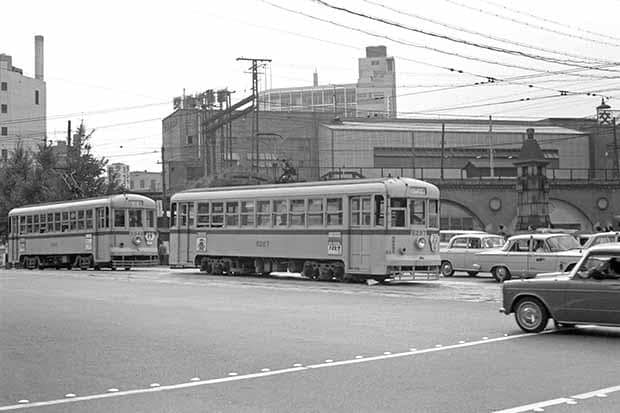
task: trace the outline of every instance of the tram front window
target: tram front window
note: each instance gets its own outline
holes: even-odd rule
[[[390,209],[391,227],[405,227],[406,223],[406,218],[407,202],[406,198],[390,198]]]
[[[124,228],[125,226],[125,210],[114,210],[114,226],[117,227]]]
[[[422,199],[409,199],[410,225],[426,225],[425,214],[425,206],[426,200]]]
[[[140,209],[129,209],[128,214],[129,227],[133,227],[134,228],[143,226],[142,212],[144,212]]]

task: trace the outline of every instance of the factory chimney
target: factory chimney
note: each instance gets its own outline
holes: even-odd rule
[[[314,87],[318,87],[318,74],[316,70],[316,68],[313,74],[313,85]]]
[[[44,79],[44,38],[40,35],[36,35],[35,38],[35,78],[42,80]]]

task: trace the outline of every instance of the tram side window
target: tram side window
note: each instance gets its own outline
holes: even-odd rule
[[[226,226],[239,226],[239,203],[235,201],[233,202],[226,202]]]
[[[62,212],[62,232],[67,232],[69,229],[69,213],[67,212]]]
[[[54,231],[57,232],[61,232],[61,213],[59,212],[55,212],[54,215]]]
[[[119,210],[115,209],[114,212],[114,226],[118,228],[124,228],[125,226],[125,212],[124,208]]]
[[[54,214],[52,213],[48,213],[47,216],[47,232],[54,232]]]
[[[41,233],[45,233],[47,229],[47,225],[46,214],[40,214],[39,219],[39,232]]]
[[[431,228],[439,228],[439,201],[437,200],[429,200],[429,209],[428,213],[429,221],[428,226]]]
[[[323,226],[323,199],[309,199],[308,202],[308,218],[307,218],[309,226]]]
[[[222,227],[224,223],[224,202],[213,202],[211,205],[212,212],[211,217],[211,227]]]
[[[142,210],[140,209],[129,209],[128,212],[128,217],[129,227],[137,228],[143,227]]]
[[[77,215],[76,211],[71,211],[69,212],[70,230],[72,231],[76,230],[77,226]]]
[[[27,225],[26,232],[28,233],[32,233],[33,231],[33,229],[32,216],[28,215],[30,216],[27,216]]]
[[[199,202],[197,205],[197,227],[202,228],[210,226],[209,206],[210,206],[208,202]]]
[[[287,226],[287,200],[273,200],[273,222],[274,226]]]
[[[355,226],[359,226],[361,221],[360,217],[361,211],[361,202],[360,197],[351,197],[350,202],[350,225]]]
[[[33,223],[32,232],[34,233],[38,233],[39,231],[39,217],[38,215],[34,215],[33,218]]]
[[[179,225],[186,228],[187,224],[188,212],[188,207],[187,203],[182,203],[180,208],[179,215]]]
[[[267,227],[271,225],[271,216],[270,201],[257,201],[257,226]]]
[[[19,218],[20,224],[19,234],[25,234],[27,231],[26,221],[26,217],[24,216],[20,216]]]
[[[385,201],[383,195],[374,195],[374,225],[383,227],[385,224]]]
[[[85,217],[86,229],[92,229],[93,227],[93,210],[91,209],[85,211]]]
[[[146,226],[151,228],[155,227],[154,212],[154,210],[145,210],[146,218]]]
[[[305,226],[305,200],[301,199],[302,200],[289,200],[289,219],[290,225],[299,226]]]
[[[195,205],[193,202],[188,204],[188,222],[189,226],[194,226],[196,217],[195,216]]]
[[[84,230],[85,228],[85,212],[84,210],[81,210],[77,211],[77,229],[80,230]]]
[[[390,198],[390,209],[391,227],[405,227],[406,223],[406,218],[407,200],[404,198]]]
[[[254,226],[255,219],[254,216],[255,209],[255,205],[254,201],[241,201],[241,226]]]
[[[342,198],[327,198],[326,212],[326,222],[328,226],[342,225],[343,221]]]
[[[172,203],[171,206],[171,227],[172,227],[176,226],[177,214],[177,203]]]
[[[410,199],[409,202],[410,221],[410,225],[425,225],[426,221],[425,220],[425,204],[426,200],[422,199]]]

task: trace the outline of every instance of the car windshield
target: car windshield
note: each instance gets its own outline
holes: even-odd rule
[[[620,277],[619,267],[620,259],[617,255],[603,254],[592,254],[585,259],[581,264],[576,274],[578,278],[595,278],[602,275],[612,278],[616,278]]]
[[[578,249],[581,247],[578,241],[573,237],[569,235],[564,236],[550,237],[547,242],[551,251],[554,252],[564,251],[574,249]]]
[[[499,236],[497,237],[493,237],[485,238],[483,242],[483,247],[486,248],[499,248],[503,246],[505,242],[504,238]]]

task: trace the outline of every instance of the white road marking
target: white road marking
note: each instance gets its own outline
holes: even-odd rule
[[[461,340],[460,339],[459,344],[463,344],[467,342],[465,340]]]
[[[364,357],[362,355],[359,355],[355,356],[355,359],[361,359]]]
[[[298,363],[296,363],[292,366],[297,367],[302,367],[302,364]]]
[[[410,352],[414,352],[418,350],[415,348],[410,348]]]
[[[260,370],[262,371],[260,372],[267,372],[271,370],[268,368],[264,368]]]
[[[532,411],[544,411],[545,407],[553,406],[563,404],[578,404],[574,399],[583,400],[595,397],[607,397],[608,393],[620,392],[620,385],[575,395],[568,398],[564,397],[530,404],[497,411],[493,413],[518,413]]]
[[[232,372],[227,375],[231,376],[238,376],[238,373],[234,372]]]
[[[116,388],[111,388],[106,391],[111,392],[117,392],[120,390]]]
[[[69,393],[64,396],[67,398],[72,398],[76,397],[76,394],[70,393]]]
[[[160,384],[158,383],[153,383],[149,385],[151,386],[149,387],[153,388],[160,387]]]
[[[382,354],[387,355],[393,354],[391,352],[387,351]]]
[[[334,361],[332,359],[329,359],[325,360],[325,363],[331,363]]]
[[[18,403],[22,404],[23,403],[29,403],[29,400],[25,399],[21,399],[23,400],[19,400]]]
[[[200,381],[200,378],[198,377],[194,377],[189,380],[192,382]]]
[[[166,391],[238,381],[287,374],[314,369],[364,363],[396,358],[409,357],[424,354],[454,350],[528,337],[536,337],[543,334],[553,333],[557,330],[547,330],[537,334],[520,334],[507,337],[500,337],[487,340],[430,348],[387,355],[382,355],[334,362],[330,360],[320,364],[293,367],[279,370],[241,375],[234,373],[229,373],[229,377],[225,377],[163,386],[122,391],[111,393],[103,393],[77,397],[11,405],[0,406],[0,411],[5,411],[70,403],[141,394]]]

